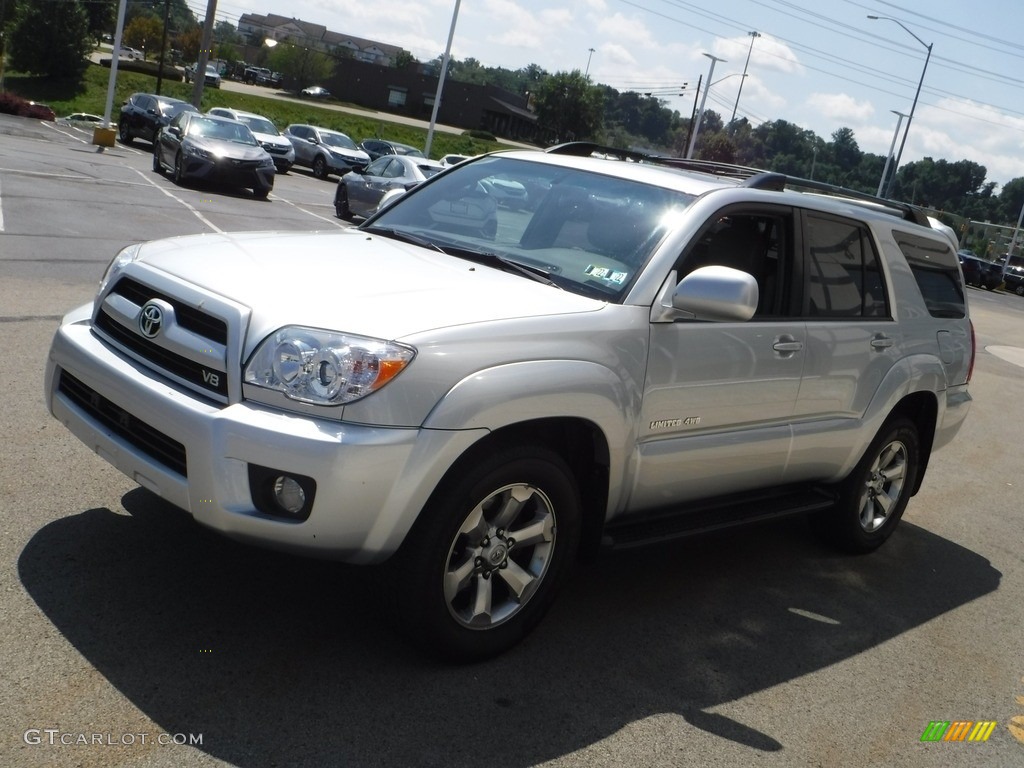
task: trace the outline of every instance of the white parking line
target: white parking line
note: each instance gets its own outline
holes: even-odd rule
[[[300,211],[320,220],[328,223],[339,228],[346,228],[351,225],[344,224],[333,218],[324,217],[309,210],[296,203],[274,194],[271,199],[287,204]]]
[[[193,206],[185,200],[159,185],[138,169],[132,168],[146,183],[157,189],[189,210],[201,221],[217,233],[224,233],[225,231],[215,225]]]
[[[4,231],[3,206],[2,190],[0,190],[0,232]]]

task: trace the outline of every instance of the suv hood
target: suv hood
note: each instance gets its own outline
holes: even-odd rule
[[[353,229],[336,232],[284,233],[249,233],[198,235],[148,242],[141,247],[136,261],[250,308],[261,308],[250,318],[250,345],[284,325],[302,325],[393,340],[439,328],[515,318],[595,311],[606,303],[564,291],[521,276]]]

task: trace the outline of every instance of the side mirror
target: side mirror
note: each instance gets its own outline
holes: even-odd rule
[[[677,285],[672,297],[672,307],[689,314],[695,319],[723,322],[746,322],[756,313],[759,297],[759,290],[755,278],[746,272],[723,266],[707,266],[699,268],[688,275]]]

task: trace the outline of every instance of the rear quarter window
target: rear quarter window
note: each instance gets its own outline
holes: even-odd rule
[[[934,317],[949,318],[962,318],[966,316],[966,306],[965,295],[957,256],[950,247],[943,242],[895,230],[893,236],[909,265],[919,288],[929,313]]]

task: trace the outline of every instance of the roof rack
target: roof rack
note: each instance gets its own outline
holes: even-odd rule
[[[714,175],[741,181],[742,186],[755,189],[782,191],[786,189],[802,189],[827,194],[857,202],[864,202],[883,206],[904,219],[923,226],[930,227],[930,222],[926,213],[918,207],[898,201],[819,181],[734,164],[655,155],[605,146],[590,142],[568,142],[545,149],[547,153],[584,157],[597,154],[616,159],[653,164]]]

